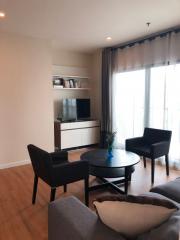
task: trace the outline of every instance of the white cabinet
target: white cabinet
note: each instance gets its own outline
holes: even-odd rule
[[[55,147],[57,147],[61,149],[73,148],[85,146],[89,145],[98,144],[100,140],[100,122],[96,120],[97,121],[86,121],[78,122],[64,123],[56,122],[55,133],[56,138],[55,139]],[[59,129],[57,125],[57,124],[59,124]]]

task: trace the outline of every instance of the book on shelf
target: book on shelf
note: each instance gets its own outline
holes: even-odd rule
[[[53,87],[57,89],[61,89],[64,88],[63,85],[53,85]]]

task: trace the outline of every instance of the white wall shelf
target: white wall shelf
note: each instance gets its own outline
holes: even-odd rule
[[[66,75],[60,74],[56,74],[52,76],[54,77],[67,78],[71,78],[84,79],[89,79],[89,76],[85,76],[71,75]]]
[[[89,79],[90,81],[89,73],[87,68],[77,67],[63,66],[53,65],[52,69],[52,73],[53,79],[54,80],[61,78],[63,79],[63,84],[66,88],[66,90],[70,88],[70,84],[71,84],[73,84],[72,89],[75,89],[75,85],[77,85],[76,88],[83,90],[89,90],[90,84]],[[70,82],[71,78],[72,79],[71,83]],[[65,89],[64,87],[63,89]]]
[[[91,90],[91,88],[65,88],[53,87],[54,90]]]

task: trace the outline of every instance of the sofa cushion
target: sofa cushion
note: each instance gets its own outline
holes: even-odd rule
[[[169,219],[162,224],[157,227],[156,227],[145,233],[140,235],[136,240],[173,240],[179,240],[180,234],[180,210],[172,214]]]
[[[135,240],[175,240],[179,240],[180,234],[179,236],[180,228],[180,210],[171,215],[169,219],[157,227],[143,234],[139,235],[137,239]],[[171,200],[164,196],[160,194],[152,192],[148,192],[141,195],[142,196],[148,196],[155,197],[160,199],[164,199],[168,200],[172,202],[178,207],[180,208],[180,204],[172,200]]]
[[[118,232],[119,232],[127,237],[134,237],[151,229],[159,225],[163,222],[167,220],[172,214],[177,211],[177,207],[173,203],[169,201],[164,199],[160,199],[146,196],[128,196],[121,195],[117,196],[112,196],[104,197],[97,199],[94,203],[99,216],[103,223]]]
[[[153,192],[161,194],[179,203],[180,203],[180,178],[178,178],[173,181],[171,181],[165,184],[153,187],[150,191]]]

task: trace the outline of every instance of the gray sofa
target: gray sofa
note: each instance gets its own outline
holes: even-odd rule
[[[49,240],[125,240],[125,238],[118,233],[112,230],[106,226],[98,219],[97,215],[83,204],[75,197],[67,197],[53,202],[49,204],[48,221],[48,228]],[[156,228],[152,229],[152,230],[137,237],[136,240],[179,240],[180,224],[180,210],[179,210],[171,216],[168,220]],[[152,188],[148,193],[142,195],[148,196],[146,195],[172,200],[180,209],[180,178],[176,179],[176,180],[163,185]]]

